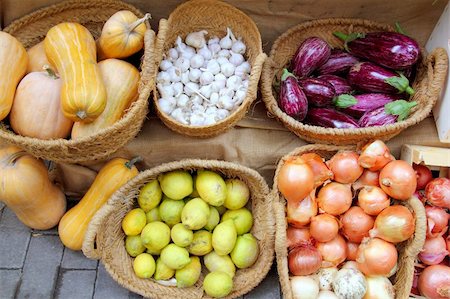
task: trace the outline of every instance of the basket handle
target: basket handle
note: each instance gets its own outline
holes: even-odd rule
[[[114,211],[114,207],[107,203],[96,213],[89,223],[88,228],[85,234],[84,239],[82,246],[82,251],[84,255],[88,258],[93,259],[100,259],[102,256],[102,248],[97,246],[97,234],[102,225],[104,220],[107,219],[110,214]]]
[[[435,48],[427,57],[427,71],[428,81],[427,96],[433,98],[437,100],[445,82],[446,77],[448,69],[448,58],[446,50],[442,48]]]

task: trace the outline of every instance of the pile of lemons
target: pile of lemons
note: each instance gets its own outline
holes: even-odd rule
[[[199,257],[203,257],[203,263],[209,272],[203,280],[203,289],[211,297],[224,297],[232,291],[236,267],[241,269],[253,266],[259,255],[258,240],[249,232],[253,225],[253,214],[245,207],[250,197],[250,190],[244,181],[235,178],[225,179],[217,172],[206,170],[200,170],[192,173],[182,170],[176,170],[159,175],[157,179],[152,180],[141,188],[138,199],[139,207],[128,212],[122,222],[122,228],[126,236],[125,245],[128,254],[134,258],[133,268],[136,275],[141,278],[152,278],[164,285],[175,285],[179,287],[191,287],[199,280],[202,266]]]

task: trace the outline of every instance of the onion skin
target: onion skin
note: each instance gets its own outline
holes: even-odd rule
[[[287,231],[287,247],[290,249],[299,245],[305,244],[306,243],[310,243],[311,236],[310,233],[309,228],[298,228],[290,226],[288,226]]]
[[[450,219],[450,214],[445,211],[444,209],[437,207],[427,205],[425,208],[427,219],[427,237],[435,237],[443,235],[448,229],[448,223]]]
[[[342,224],[342,232],[349,242],[360,243],[364,238],[369,236],[369,231],[373,228],[374,224],[374,219],[363,211],[363,209],[357,206],[352,206],[346,213],[342,215],[340,219]]]
[[[393,286],[389,279],[385,277],[381,276],[367,276],[366,279],[367,285],[367,289],[366,293],[362,299],[395,299],[395,291]]]
[[[422,250],[418,256],[422,263],[426,265],[436,265],[442,262],[448,254],[446,247],[446,240],[441,236],[433,238],[427,238],[425,242],[424,246]]]
[[[318,250],[313,246],[308,244],[304,244],[296,247],[291,250],[288,255],[288,262],[289,270],[293,275],[300,276],[309,275],[314,273],[319,270],[322,262],[322,258]]]
[[[378,275],[387,277],[395,267],[398,259],[398,255],[396,247],[391,243],[378,238],[364,239],[358,250],[358,253],[356,261],[358,264],[358,269],[366,275],[371,276],[376,276]]]
[[[347,247],[345,239],[340,235],[338,234],[334,239],[328,242],[321,243],[321,242],[316,243],[316,246],[321,255],[323,260],[322,265],[323,268],[331,267],[335,267],[342,263],[346,259],[347,255]]]
[[[362,174],[355,183],[352,184],[353,191],[354,190],[358,190],[365,186],[374,186],[379,187],[379,172],[373,172],[365,168]]]
[[[363,172],[363,168],[358,163],[359,156],[356,152],[350,151],[340,151],[333,156],[327,163],[329,169],[333,172],[335,181],[344,184],[349,184],[353,183],[361,176]]]
[[[450,209],[450,179],[441,177],[442,178],[436,178],[431,181],[427,185],[425,189],[425,195],[429,202],[433,205],[439,207]]]
[[[376,140],[364,146],[358,160],[359,165],[372,171],[378,171],[382,169],[387,164],[395,159],[391,154],[389,149],[383,141],[379,140]]]
[[[421,164],[413,164],[413,169],[415,170],[417,177],[417,185],[416,190],[420,190],[424,189],[429,182],[433,179],[431,170],[426,166]]]
[[[304,199],[298,203],[292,203],[288,201],[287,204],[287,222],[294,227],[300,228],[304,226],[309,224],[313,216],[317,215],[318,211],[318,206],[316,200],[314,196],[314,192],[311,192],[310,196],[308,196]]]
[[[406,200],[410,198],[414,193],[416,189],[417,183],[417,179],[416,174],[414,170],[411,165],[406,162],[402,160],[396,160],[389,163],[381,170],[379,180],[380,185],[384,192],[385,192],[391,197],[398,200]]]
[[[316,299],[319,293],[319,285],[317,281],[313,277],[309,276],[294,276],[290,278],[291,286],[293,298],[296,299],[302,298],[303,299]]]
[[[450,267],[443,265],[433,265],[426,268],[420,275],[418,281],[418,288],[421,294],[426,297],[432,299],[444,299],[450,297]]]
[[[336,237],[338,233],[339,229],[339,221],[333,216],[326,213],[320,214],[315,216],[311,218],[310,229],[310,234],[316,241],[321,242],[326,242],[330,241]]]
[[[328,180],[333,179],[333,174],[329,168],[327,166],[324,161],[322,157],[315,153],[307,153],[300,156],[311,169],[314,175],[314,186],[316,187],[321,186],[324,182]]]
[[[279,171],[277,180],[278,188],[282,195],[285,197],[288,202],[295,203],[300,201],[307,197],[310,192],[314,189],[314,174],[310,167],[306,164],[304,160],[298,157],[291,157],[284,162]]]
[[[406,207],[399,205],[395,205],[387,208],[382,211],[377,217],[375,221],[374,227],[369,233],[370,237],[377,237],[389,242],[394,243],[398,243],[407,240],[414,234],[415,228],[415,220],[413,214]]]
[[[351,190],[350,185],[346,185],[334,182],[331,182],[320,189],[317,199],[318,205],[320,209],[329,214],[335,216],[345,213],[350,207],[352,203],[352,194]]]
[[[378,187],[372,186],[366,186],[359,191],[358,198],[358,206],[360,206],[366,214],[373,216],[377,216],[382,211],[386,208],[390,206],[390,200],[386,193],[382,189]]]
[[[355,261],[357,257],[357,252],[360,244],[359,243],[347,242],[347,260],[350,261]]]

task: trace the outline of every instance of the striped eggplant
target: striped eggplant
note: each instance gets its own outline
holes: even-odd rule
[[[311,125],[332,128],[358,128],[359,126],[356,120],[349,116],[345,114],[334,109],[328,108],[311,108],[308,112],[305,122]]]
[[[279,103],[281,108],[285,113],[294,118],[301,121],[305,118],[308,111],[308,101],[306,96],[299,85],[297,80],[295,76],[286,69],[284,69],[282,74],[279,98]]]
[[[347,94],[352,92],[352,88],[346,79],[343,78],[335,75],[322,75],[317,78],[327,81],[334,87],[335,91],[335,96],[337,96],[341,94]]]
[[[367,93],[369,94],[352,95],[348,94],[344,94],[340,95],[333,100],[333,104],[343,112],[354,117],[359,118],[366,112],[371,111],[377,108],[382,107],[386,104],[394,101],[400,99],[399,95],[386,94],[376,93]]]
[[[401,121],[407,118],[412,108],[417,105],[417,102],[408,102],[404,100],[396,100],[398,101],[391,102],[383,106],[368,112],[364,113],[362,117],[359,119],[358,123],[360,127],[381,126],[396,123],[397,121]]]
[[[304,78],[309,76],[313,72],[327,61],[330,56],[331,52],[331,48],[326,41],[318,37],[310,37],[305,40],[299,47],[294,55],[291,63],[291,67],[295,75],[300,78]]]
[[[418,61],[420,54],[420,48],[417,42],[413,39],[403,34],[395,32],[373,32],[364,34],[360,33],[354,33],[347,35],[341,32],[334,32],[335,36],[342,39],[345,43],[345,47],[351,54],[378,64],[385,67],[395,70],[401,70],[410,67]]]
[[[318,107],[323,107],[331,105],[333,99],[335,95],[335,90],[332,84],[324,80],[316,78],[307,78],[305,79],[301,79],[298,81],[304,92],[307,98],[310,105]]]
[[[347,72],[353,65],[359,62],[358,58],[349,53],[339,49],[333,49],[328,60],[324,64],[318,68],[317,72],[322,75],[327,74],[335,74]]]
[[[354,65],[349,71],[347,78],[348,82],[357,90],[368,92],[383,93],[401,93],[405,92],[411,95],[415,92],[409,85],[409,81],[403,74],[399,74],[380,66],[370,62],[362,62]]]

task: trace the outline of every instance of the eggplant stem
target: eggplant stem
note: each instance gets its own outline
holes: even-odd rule
[[[408,86],[405,91],[406,91],[406,93],[410,94],[408,95],[413,95],[415,92],[413,88],[409,86]]]

